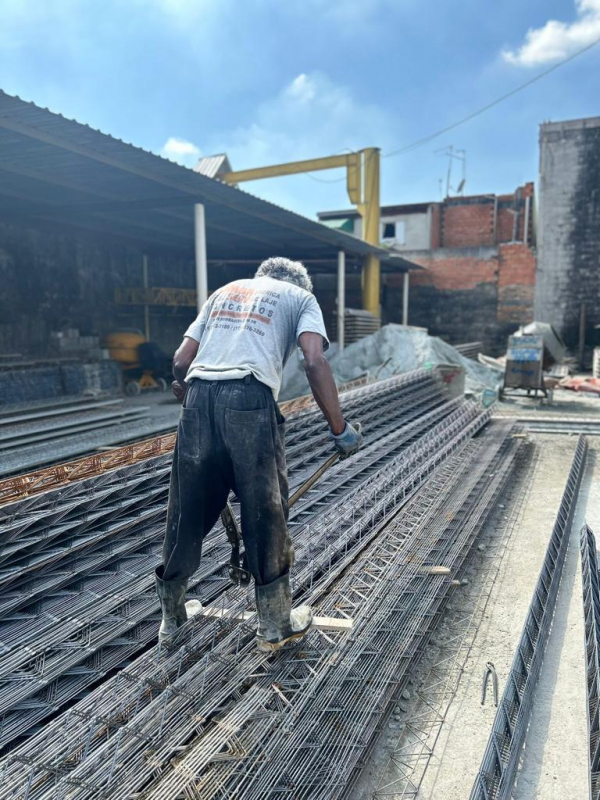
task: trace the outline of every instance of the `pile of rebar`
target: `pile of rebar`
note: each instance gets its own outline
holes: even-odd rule
[[[165,427],[164,419],[157,421],[145,416],[149,408],[139,405],[133,406],[127,405],[119,398],[90,399],[78,398],[68,402],[59,400],[29,409],[16,406],[0,411],[0,476],[7,475],[72,456],[104,446],[150,434]]]
[[[0,507],[0,745],[4,750],[0,775],[0,798],[39,798],[220,797],[341,797],[352,780],[406,668],[419,657],[479,529],[510,474],[520,441],[510,436],[510,424],[497,424],[482,431],[490,416],[473,405],[448,400],[435,374],[419,371],[344,393],[344,415],[362,423],[366,444],[359,454],[335,466],[292,510],[289,527],[297,553],[292,582],[295,601],[308,601],[323,615],[352,617],[352,631],[313,631],[293,648],[270,658],[255,649],[253,619],[241,623],[233,617],[253,608],[251,592],[231,587],[226,574],[230,550],[220,525],[206,539],[201,566],[190,582],[190,592],[225,613],[221,620],[201,616],[188,622],[182,647],[170,652],[155,644],[160,613],[151,575],[160,559],[170,459],[166,453]],[[297,487],[331,451],[325,424],[319,411],[301,410],[288,418],[286,444],[291,488]]]
[[[586,523],[580,531],[580,543],[586,652],[586,668],[589,760],[590,780],[590,800],[598,800],[600,796],[600,576],[598,568],[598,557],[596,540],[593,532]]]
[[[551,536],[514,658],[498,707],[488,742],[470,796],[470,800],[509,800],[512,794],[533,706],[536,687],[540,673],[552,622],[580,486],[586,462],[588,447],[586,437],[580,436]]]
[[[476,361],[479,353],[483,351],[483,343],[480,341],[463,343],[454,345],[455,349],[466,358]]]

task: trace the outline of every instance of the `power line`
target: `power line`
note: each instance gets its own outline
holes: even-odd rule
[[[340,178],[332,179],[328,179],[320,178],[311,173],[304,173],[304,175],[312,180],[320,183],[333,184],[342,182],[346,180],[346,177],[344,176]],[[345,169],[345,167],[339,167],[339,169]]]
[[[409,152],[458,127],[473,119],[525,89],[562,66],[572,61],[595,46],[600,43],[600,37],[590,44],[547,69],[539,73],[531,79],[472,113],[452,124],[414,142],[401,148],[382,155],[383,159]]]
[[[331,179],[321,178],[316,176],[312,173],[302,173],[307,177],[314,181],[327,184],[333,184],[342,182],[346,180],[346,176],[345,175],[340,178]],[[347,152],[351,154],[357,152],[348,147],[343,150],[332,155],[339,155],[343,154]],[[340,169],[345,169],[345,167],[340,167]]]

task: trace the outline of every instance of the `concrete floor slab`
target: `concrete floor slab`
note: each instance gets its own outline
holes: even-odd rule
[[[491,700],[491,690],[485,706],[481,706],[482,675],[487,660],[495,664],[502,693],[510,668],[550,537],[577,443],[576,436],[531,436],[537,447],[537,457],[526,497],[519,508],[512,509],[517,521],[504,551],[485,612],[462,674],[456,695],[449,708],[418,796],[422,800],[465,800],[469,795],[487,743],[496,711]],[[514,796],[518,800],[561,800],[586,797],[588,790],[587,726],[583,614],[579,549],[579,531],[585,519],[600,532],[600,439],[590,438],[590,454],[580,493],[554,619]],[[370,760],[352,796],[352,800],[370,800],[383,774],[390,787],[403,770],[389,763],[390,733],[386,732]],[[415,671],[413,683],[417,687],[421,676],[431,665],[424,664]],[[468,575],[472,591],[477,591],[478,574],[476,568]],[[408,715],[416,713],[415,703],[403,703]],[[510,517],[501,515],[489,526],[501,524]],[[391,792],[384,795],[395,800],[405,796]],[[482,589],[486,579],[481,577]]]
[[[421,797],[431,799],[443,797],[447,800],[463,800],[468,796],[480,764],[496,710],[490,702],[483,707],[480,703],[481,680],[487,660],[494,663],[502,692],[514,655],[542,563],[577,443],[571,438],[544,437],[546,441],[540,451],[529,493],[509,549],[504,558],[494,587],[484,623],[480,628],[476,642],[466,665],[463,679],[439,741],[434,760],[425,776]],[[572,736],[581,743],[586,733],[585,707],[581,725],[574,718]],[[585,771],[580,769],[578,779],[587,778]],[[581,639],[577,647],[582,657]],[[575,628],[572,635],[578,636]]]
[[[558,597],[556,611],[537,690],[530,726],[514,796],[515,800],[558,800],[587,797],[588,788],[587,719],[585,665],[585,649],[579,533],[586,519],[591,528],[600,531],[600,487],[599,452],[591,439],[587,467],[581,488]]]

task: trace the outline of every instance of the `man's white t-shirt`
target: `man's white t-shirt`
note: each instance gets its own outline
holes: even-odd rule
[[[314,296],[309,292],[293,284],[268,277],[236,280],[215,291],[202,308],[197,318],[184,335],[199,342],[199,349],[186,377],[187,382],[193,379],[212,380],[239,379],[251,374],[271,388],[276,400],[280,390],[283,368],[297,345],[300,334],[308,331],[322,335],[325,350],[329,345],[321,310]]]

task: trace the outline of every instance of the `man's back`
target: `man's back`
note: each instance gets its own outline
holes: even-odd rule
[[[279,392],[283,367],[293,351],[302,332],[318,333],[323,337],[325,348],[328,343],[321,310],[313,295],[304,289],[289,282],[264,276],[234,281],[213,293],[185,335],[199,342],[198,353],[189,370],[187,381],[195,378],[210,380],[238,379],[252,374],[262,383],[270,387],[276,399]]]
[[[288,492],[284,442],[284,419],[276,404],[283,366],[297,343],[302,350],[307,377],[315,399],[327,421],[333,442],[341,458],[355,453],[362,441],[361,435],[343,417],[331,368],[323,352],[327,342],[321,311],[311,292],[312,284],[304,265],[276,256],[261,263],[254,279],[236,281],[215,292],[204,306],[174,356],[173,367],[177,396],[184,400],[173,461],[162,564],[156,569],[156,585],[162,612],[159,639],[172,643],[189,615],[184,598],[188,578],[199,568],[202,542],[219,517],[232,489],[238,497],[241,510],[241,532],[245,548],[244,563],[254,578],[258,621],[257,640],[259,649],[271,653],[307,633],[313,617],[309,607],[292,609],[290,570],[293,564],[293,545],[287,529]],[[239,549],[233,547],[232,562],[239,562]]]

